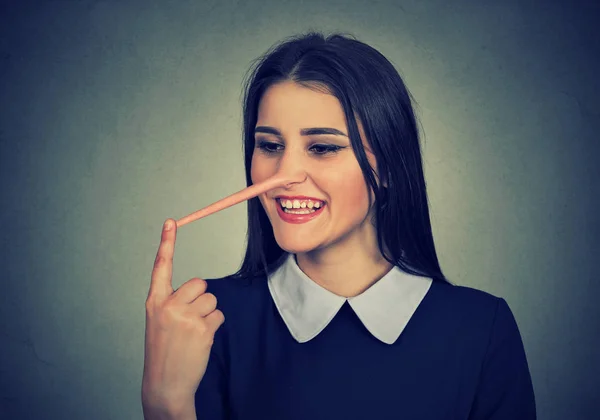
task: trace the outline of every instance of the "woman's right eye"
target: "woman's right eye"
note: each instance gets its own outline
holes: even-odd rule
[[[258,148],[262,150],[264,152],[268,154],[277,153],[275,152],[279,149],[275,149],[276,147],[281,146],[281,145],[272,142],[260,141],[258,144]]]
[[[336,154],[339,150],[346,148],[341,146],[325,144],[314,144],[311,148],[313,154],[319,156],[324,157]],[[260,149],[263,153],[272,155],[277,153],[281,151],[284,146],[278,143],[270,142],[262,140],[258,142],[257,148]]]

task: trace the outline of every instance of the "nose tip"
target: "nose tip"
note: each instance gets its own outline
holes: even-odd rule
[[[292,175],[288,177],[285,177],[285,187],[288,188],[292,186],[293,184],[297,183],[301,183],[305,181],[307,177],[307,175],[305,172],[301,171],[302,172],[297,172]]]
[[[294,184],[303,182],[307,179],[307,175],[304,171],[301,171],[288,175],[284,173],[279,173],[261,184],[259,190],[262,192],[272,190],[279,188],[291,188]]]

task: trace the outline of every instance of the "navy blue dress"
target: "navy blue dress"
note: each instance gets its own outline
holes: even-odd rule
[[[199,420],[250,419],[272,420],[392,419],[417,420],[534,420],[536,416],[533,388],[522,340],[513,315],[505,300],[475,289],[434,281],[398,339],[391,345],[383,343],[371,335],[346,301],[322,332],[308,342],[300,343],[293,338],[279,313],[269,292],[267,278],[241,279],[209,279],[207,291],[215,295],[226,319],[217,332],[206,372],[196,392],[196,411]]]

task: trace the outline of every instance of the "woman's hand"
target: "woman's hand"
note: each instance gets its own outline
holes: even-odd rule
[[[172,266],[177,227],[174,220],[168,219],[163,228],[161,240],[152,272],[150,289],[146,303],[146,323],[144,368],[142,384],[142,401],[146,417],[167,418],[175,418],[193,410],[195,392],[206,370],[215,332],[224,321],[224,314],[216,308],[217,302],[215,295],[206,292],[207,284],[205,280],[194,278],[185,283],[175,292],[172,287]]]

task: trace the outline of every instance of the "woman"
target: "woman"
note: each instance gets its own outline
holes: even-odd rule
[[[244,103],[244,136],[247,185],[252,185],[276,175],[306,174],[287,188],[277,188],[248,201],[249,225],[246,254],[239,272],[222,279],[192,279],[174,292],[171,286],[172,259],[176,229],[163,231],[147,303],[146,350],[142,397],[146,418],[217,419],[534,419],[536,415],[532,384],[519,330],[506,301],[481,291],[450,284],[440,269],[432,237],[417,127],[408,91],[394,67],[375,49],[348,36],[309,34],[280,43],[257,62],[246,83]]]

